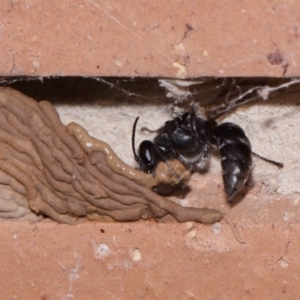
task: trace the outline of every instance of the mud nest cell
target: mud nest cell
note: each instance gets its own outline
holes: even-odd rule
[[[190,221],[196,221],[204,223],[212,223],[221,219],[221,213],[215,210],[204,208],[183,207],[155,193],[151,188],[157,184],[162,182],[176,185],[176,179],[166,173],[164,164],[160,166],[155,179],[151,174],[147,174],[130,167],[121,161],[107,144],[89,136],[85,129],[75,123],[63,126],[55,109],[48,101],[38,102],[10,88],[0,88],[0,184],[9,186],[12,192],[22,196],[28,208],[38,215],[44,215],[58,222],[72,224],[76,223],[83,219],[98,220],[103,220],[107,217],[119,221],[132,221],[140,219],[157,218],[170,214],[179,222]],[[188,178],[189,174],[181,171],[182,177]],[[173,162],[177,168],[177,163]]]

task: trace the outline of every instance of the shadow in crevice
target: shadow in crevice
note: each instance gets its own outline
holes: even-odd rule
[[[38,101],[47,100],[55,104],[71,104],[90,105],[95,103],[106,105],[116,105],[120,104],[133,105],[142,105],[146,103],[149,105],[157,105],[174,103],[175,100],[179,106],[184,102],[191,102],[200,104],[200,106],[221,105],[230,100],[229,97],[236,97],[239,93],[243,93],[254,87],[263,86],[275,87],[287,83],[293,79],[289,78],[194,78],[181,81],[174,79],[164,79],[172,81],[176,85],[183,83],[188,85],[179,87],[178,91],[188,90],[188,92],[182,99],[178,96],[173,98],[167,95],[170,91],[167,87],[162,87],[159,81],[161,78],[122,77],[27,77],[0,77],[0,86],[9,86]],[[296,84],[292,86],[281,90],[272,94],[270,98],[275,98],[282,93],[293,95],[300,93],[300,84]],[[259,103],[270,104],[275,103],[272,101],[263,102],[261,98],[254,100]],[[280,104],[288,105],[289,101]]]
[[[160,102],[166,102],[166,96],[165,89],[159,86],[157,79],[151,78],[140,78],[136,79],[111,77],[107,78],[79,77],[66,77],[38,78],[23,77],[19,78],[12,78],[2,79],[2,86],[9,86],[38,101],[47,100],[54,104],[71,104],[90,105],[96,102],[103,100],[104,104],[109,104],[113,102],[117,103],[136,104],[142,104],[146,101],[157,105]]]

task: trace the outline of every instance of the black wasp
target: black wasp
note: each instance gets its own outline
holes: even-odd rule
[[[162,161],[166,162],[170,160],[177,159],[189,170],[203,170],[207,164],[210,154],[214,150],[218,150],[220,153],[223,178],[224,185],[229,202],[243,188],[250,174],[252,163],[252,154],[251,145],[243,129],[238,125],[228,122],[219,124],[212,118],[204,119],[197,116],[194,110],[190,110],[173,119],[168,121],[158,130],[153,142],[149,140],[144,140],[139,147],[138,154],[136,154],[134,143],[136,125],[139,118],[136,119],[133,126],[132,141],[133,150],[135,158],[141,170],[147,173],[154,173],[158,163]]]

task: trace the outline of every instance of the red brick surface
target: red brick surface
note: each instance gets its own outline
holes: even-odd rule
[[[103,0],[43,1],[26,0],[22,1],[2,1],[0,8],[0,60],[0,75],[29,75],[46,76],[50,75],[109,76],[151,76],[174,77],[218,76],[293,76],[299,76],[300,46],[300,2],[287,0],[277,1],[240,1],[228,0],[215,2],[210,0],[192,1],[113,1]]]
[[[10,223],[1,221],[2,232],[0,242],[1,251],[0,262],[1,299],[104,299],[231,299],[262,299],[266,300],[283,299],[299,299],[299,238],[300,230],[299,225],[256,225],[239,228],[240,237],[230,225],[223,221],[221,230],[218,234],[209,226],[194,224],[191,228],[187,224],[119,223],[92,223],[75,226],[59,225],[46,220],[36,224]]]

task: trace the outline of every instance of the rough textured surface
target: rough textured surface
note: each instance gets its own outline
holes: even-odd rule
[[[0,183],[1,181],[0,190],[0,218],[16,220],[24,220],[31,221],[35,222],[43,219],[43,216],[35,214],[29,207],[26,196],[16,192],[8,185],[11,183],[11,179],[5,174],[1,171],[1,176]]]
[[[1,221],[0,258],[1,267],[0,280],[4,283],[1,289],[2,299],[87,299],[117,299],[262,299],[268,300],[281,299],[297,299],[299,295],[299,242],[300,229],[299,224],[278,221],[251,224],[238,221],[229,223],[225,221],[209,226],[205,226],[190,222],[182,224],[154,224],[150,222],[121,224],[117,223],[94,223],[71,226],[45,221],[34,224],[12,223],[8,221]]]
[[[226,217],[219,223],[209,226],[191,223],[154,224],[150,222],[121,223],[88,223],[70,226],[44,220],[38,223],[1,221],[0,258],[1,299],[86,299],[87,295],[95,299],[205,299],[297,299],[299,295],[299,251],[300,245],[299,194],[279,195],[278,191],[291,191],[290,186],[297,187],[299,171],[299,150],[298,127],[293,126],[299,118],[296,94],[288,94],[280,100],[251,108],[256,124],[246,110],[238,111],[238,123],[246,128],[256,150],[271,158],[270,150],[287,166],[281,171],[256,159],[255,176],[246,196],[232,207],[225,203],[218,161],[211,164],[211,172],[202,176],[195,174],[191,180],[191,189],[187,194],[179,193],[174,197],[184,205],[195,203],[200,206],[209,205],[223,211]],[[169,1],[167,7],[163,1],[110,1],[26,1],[2,1],[0,8],[1,17],[0,24],[0,75],[84,75],[167,76],[201,76],[206,75],[299,76],[299,1],[224,1],[216,3],[211,1]],[[132,158],[130,146],[131,124],[137,115],[143,116],[143,124],[154,129],[171,116],[165,112],[165,104],[147,107],[149,114],[140,106],[130,113],[123,104],[115,106],[110,118],[104,119],[112,109],[91,103],[83,105],[82,98],[79,106],[68,106],[63,97],[59,109],[65,124],[74,121],[86,127],[93,136],[115,143],[112,147],[128,161]],[[61,85],[51,91],[55,97],[65,90],[72,98],[82,86]],[[149,87],[137,95],[144,103],[147,99]],[[132,99],[134,95],[125,93],[118,101],[127,95]],[[259,173],[266,174],[262,182]],[[15,197],[8,197],[10,204]],[[98,89],[86,89],[93,93]],[[45,79],[41,89],[48,83]],[[22,198],[13,201],[22,203]],[[105,133],[98,128],[106,128]],[[15,213],[16,208],[8,208]],[[287,137],[294,139],[292,144]],[[264,118],[264,109],[268,117]]]
[[[193,1],[169,1],[167,6],[163,1],[120,1],[78,0],[61,2],[57,0],[43,1],[25,0],[27,1],[3,1],[0,10],[1,17],[0,28],[0,50],[1,56],[0,75],[40,75],[44,76],[59,75],[103,76],[151,76],[174,77],[226,76],[299,76],[300,47],[299,30],[300,26],[299,15],[300,5],[299,1],[282,0],[262,1],[258,0],[237,2],[233,0],[227,0],[216,4],[209,0]]]
[[[149,182],[153,179],[151,174],[146,174],[129,167],[119,159],[106,143],[91,138],[83,128],[74,123],[68,125],[68,129],[60,122],[58,114],[52,105],[48,101],[37,102],[9,88],[0,88],[0,112],[1,116],[0,131],[0,167],[2,178],[1,183],[9,185],[14,192],[27,197],[28,207],[38,214],[43,214],[58,222],[73,224],[82,218],[103,220],[106,216],[119,221],[133,221],[141,218],[145,219],[153,217],[160,218],[170,213],[180,222],[189,221],[198,221],[206,223],[212,223],[221,219],[221,213],[215,210],[183,207],[154,193],[148,186]],[[169,179],[174,182],[173,175]],[[150,187],[157,185],[155,181]]]

